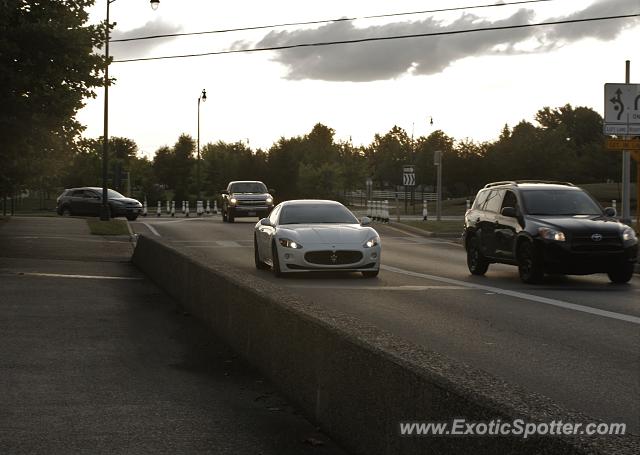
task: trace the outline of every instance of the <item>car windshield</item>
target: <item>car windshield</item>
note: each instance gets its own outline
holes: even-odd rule
[[[324,224],[328,223],[355,224],[359,223],[357,219],[346,207],[336,204],[304,204],[288,205],[283,207],[280,216],[279,224]]]
[[[126,197],[116,191],[109,189],[108,190],[108,198],[123,198]]]
[[[234,183],[230,185],[229,192],[234,193],[267,193],[267,188],[263,183],[259,182],[237,182],[239,183]]]
[[[551,216],[568,215],[602,215],[602,209],[587,193],[577,190],[523,190],[522,194],[527,213],[533,215],[547,215]]]

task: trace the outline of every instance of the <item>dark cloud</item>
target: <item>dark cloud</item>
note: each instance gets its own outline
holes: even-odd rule
[[[296,80],[307,79],[338,81],[367,81],[391,79],[410,72],[414,74],[432,74],[440,72],[456,60],[471,56],[541,52],[587,37],[609,40],[615,38],[622,29],[637,25],[639,21],[629,20],[614,20],[581,24],[575,24],[480,32],[429,37],[289,49],[276,52],[274,60],[286,66],[288,70],[287,78]],[[254,47],[274,47],[308,43],[327,42],[368,38],[420,34],[524,24],[536,22],[534,10],[521,8],[507,19],[492,22],[472,14],[465,14],[448,25],[431,17],[421,21],[396,23],[357,29],[351,21],[333,22],[315,29],[271,32],[258,42]],[[638,0],[602,0],[573,15],[545,20],[550,21],[638,13]],[[248,47],[248,43],[236,42],[234,48]],[[527,40],[526,50],[520,45]]]
[[[144,57],[153,49],[161,44],[165,43],[169,38],[161,38],[157,39],[152,39],[135,41],[117,42],[112,42],[110,49],[110,54],[117,60],[122,59]],[[111,39],[116,40],[157,35],[171,34],[180,32],[182,27],[159,20],[149,21],[141,27],[123,32],[118,31],[117,28],[111,33]]]

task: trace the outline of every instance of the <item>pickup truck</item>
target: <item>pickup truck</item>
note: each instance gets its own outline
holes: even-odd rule
[[[234,222],[236,217],[254,217],[263,218],[268,216],[274,206],[274,200],[264,183],[257,181],[232,181],[228,185],[226,190],[222,191],[222,200],[221,207],[222,217],[224,222]]]

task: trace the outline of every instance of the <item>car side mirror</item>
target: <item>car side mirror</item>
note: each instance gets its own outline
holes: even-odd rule
[[[516,208],[512,207],[503,207],[500,214],[506,217],[516,218],[517,216],[517,212]]]
[[[365,226],[370,225],[372,221],[370,217],[364,216],[366,217],[363,217],[360,224],[363,226]]]
[[[271,188],[269,189],[268,190],[269,194],[274,195],[275,195],[276,192],[275,189]]]
[[[221,193],[223,195],[229,195],[229,191],[226,190],[222,190]]]
[[[263,218],[260,220],[260,224],[263,226],[272,226],[272,225],[271,221],[267,218]]]
[[[610,217],[616,217],[617,213],[615,208],[611,207],[608,207],[604,209],[604,212],[605,216]]]

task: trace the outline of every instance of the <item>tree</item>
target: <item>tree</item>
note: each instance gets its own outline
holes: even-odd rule
[[[0,175],[0,193],[9,194],[29,185],[40,185],[40,176],[55,174],[60,171],[72,152],[76,150],[76,140],[83,128],[75,117],[85,98],[94,97],[93,88],[103,85],[101,75],[105,60],[93,51],[103,44],[103,26],[87,25],[88,16],[85,9],[93,4],[94,0],[9,0],[0,2],[0,94],[0,135],[2,139]]]

